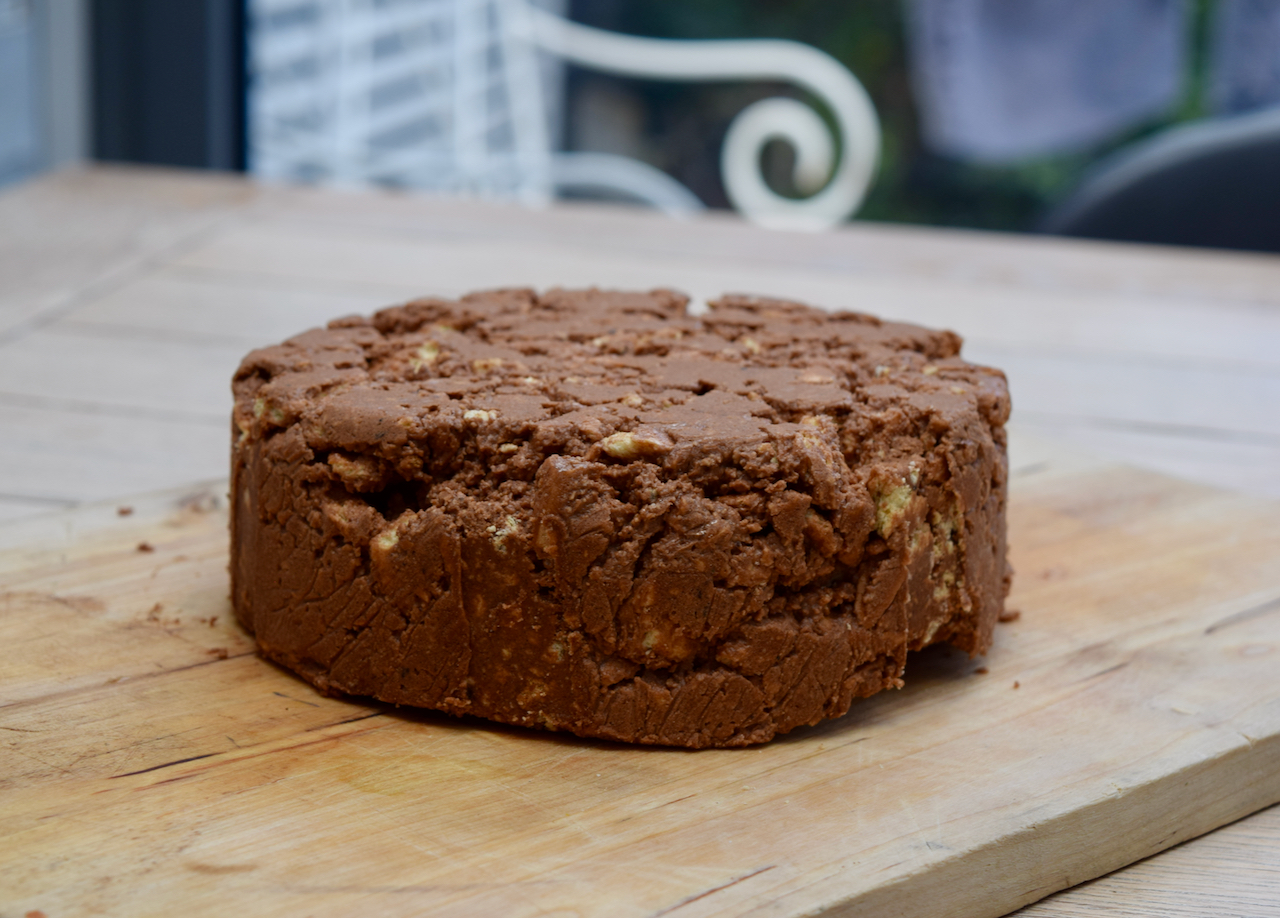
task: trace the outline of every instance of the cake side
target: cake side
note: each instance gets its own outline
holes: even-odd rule
[[[833,315],[778,301],[726,296],[702,317],[689,317],[676,294],[498,291],[448,301],[427,300],[336,323],[247,356],[234,382],[232,568],[234,606],[263,652],[325,689],[592,736],[694,747],[749,744],[846,711],[852,699],[899,684],[907,652],[944,639],[974,654],[986,649],[1007,588],[1004,539],[1006,385],[1000,373],[960,361],[958,337],[849,313]]]

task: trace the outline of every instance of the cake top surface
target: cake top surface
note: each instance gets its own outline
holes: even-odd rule
[[[478,442],[498,460],[532,443],[537,453],[625,460],[641,458],[682,466],[756,442],[814,427],[849,427],[851,417],[866,435],[868,420],[902,412],[943,422],[1000,427],[1010,408],[1003,374],[959,359],[959,336],[852,312],[829,313],[787,301],[741,296],[723,296],[700,315],[689,315],[686,297],[663,289],[637,294],[595,290],[500,290],[472,294],[455,301],[425,298],[381,311],[369,318],[347,317],[246,356],[235,378],[236,422],[244,437],[301,422],[310,447],[394,456],[406,442],[437,436]],[[894,449],[891,438],[877,437],[879,457]],[[844,436],[846,459],[856,460],[857,444]]]

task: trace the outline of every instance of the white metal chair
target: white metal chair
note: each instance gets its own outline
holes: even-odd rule
[[[837,61],[810,46],[779,40],[677,41],[624,36],[573,23],[526,0],[251,0],[249,169],[262,178],[352,184],[373,182],[542,204],[559,189],[593,186],[622,192],[678,216],[702,208],[696,197],[668,175],[640,161],[605,154],[553,152],[548,125],[560,105],[548,57],[608,73],[661,80],[762,80],[790,82],[824,101],[839,136],[839,153],[827,125],[814,110],[793,98],[766,98],[747,107],[732,122],[721,149],[722,179],[732,204],[753,222],[777,228],[817,230],[842,222],[858,208],[873,175],[879,152],[879,128],[874,109],[861,84]],[[795,151],[795,184],[810,197],[797,200],[778,195],[763,181],[760,151],[773,138],[789,142]]]

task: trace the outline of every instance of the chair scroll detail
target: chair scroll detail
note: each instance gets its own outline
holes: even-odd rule
[[[564,0],[399,0],[391,4],[366,0],[248,0],[248,157],[250,170],[264,180],[384,185],[545,205],[557,189],[589,187],[619,192],[679,217],[701,210],[704,205],[673,177],[639,160],[595,152],[555,152],[548,127],[561,104],[553,75],[561,59],[606,73],[658,80],[761,80],[789,82],[822,100],[834,119],[835,138],[816,110],[792,98],[769,98],[746,107],[731,123],[721,149],[723,181],[730,200],[746,217],[765,226],[817,230],[839,223],[856,211],[872,178],[881,144],[876,114],[862,86],[841,64],[812,47],[781,40],[680,41],[620,35],[573,23],[546,8],[563,9]],[[791,200],[771,190],[761,175],[760,152],[775,137],[793,145],[796,187],[809,197]]]
[[[527,4],[524,0],[510,0],[514,21],[528,30],[527,39],[547,52],[589,69],[626,76],[665,80],[716,81],[756,80],[788,82],[809,92],[828,105],[840,137],[839,157],[828,127],[813,109],[794,99],[782,97],[760,100],[745,108],[733,120],[722,144],[721,159],[724,186],[732,205],[755,223],[772,228],[798,230],[823,230],[845,220],[861,205],[874,174],[880,150],[880,129],[874,107],[862,85],[843,65],[819,50],[797,42],[767,39],[729,40],[668,40],[621,35],[577,24]],[[788,142],[795,152],[794,182],[809,198],[791,199],[769,188],[761,173],[760,152],[774,138]]]

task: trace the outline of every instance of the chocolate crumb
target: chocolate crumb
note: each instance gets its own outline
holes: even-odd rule
[[[1012,687],[1015,690],[1020,688],[1020,682],[1018,681],[1014,681]]]
[[[121,506],[117,508],[117,516],[124,517],[132,515],[134,511],[134,508],[130,506]]]
[[[973,672],[977,674],[984,675],[989,673],[989,668],[985,666],[981,666],[976,668]]]
[[[155,548],[149,543],[145,541],[138,543],[137,548],[137,552],[149,553],[154,552]]]

